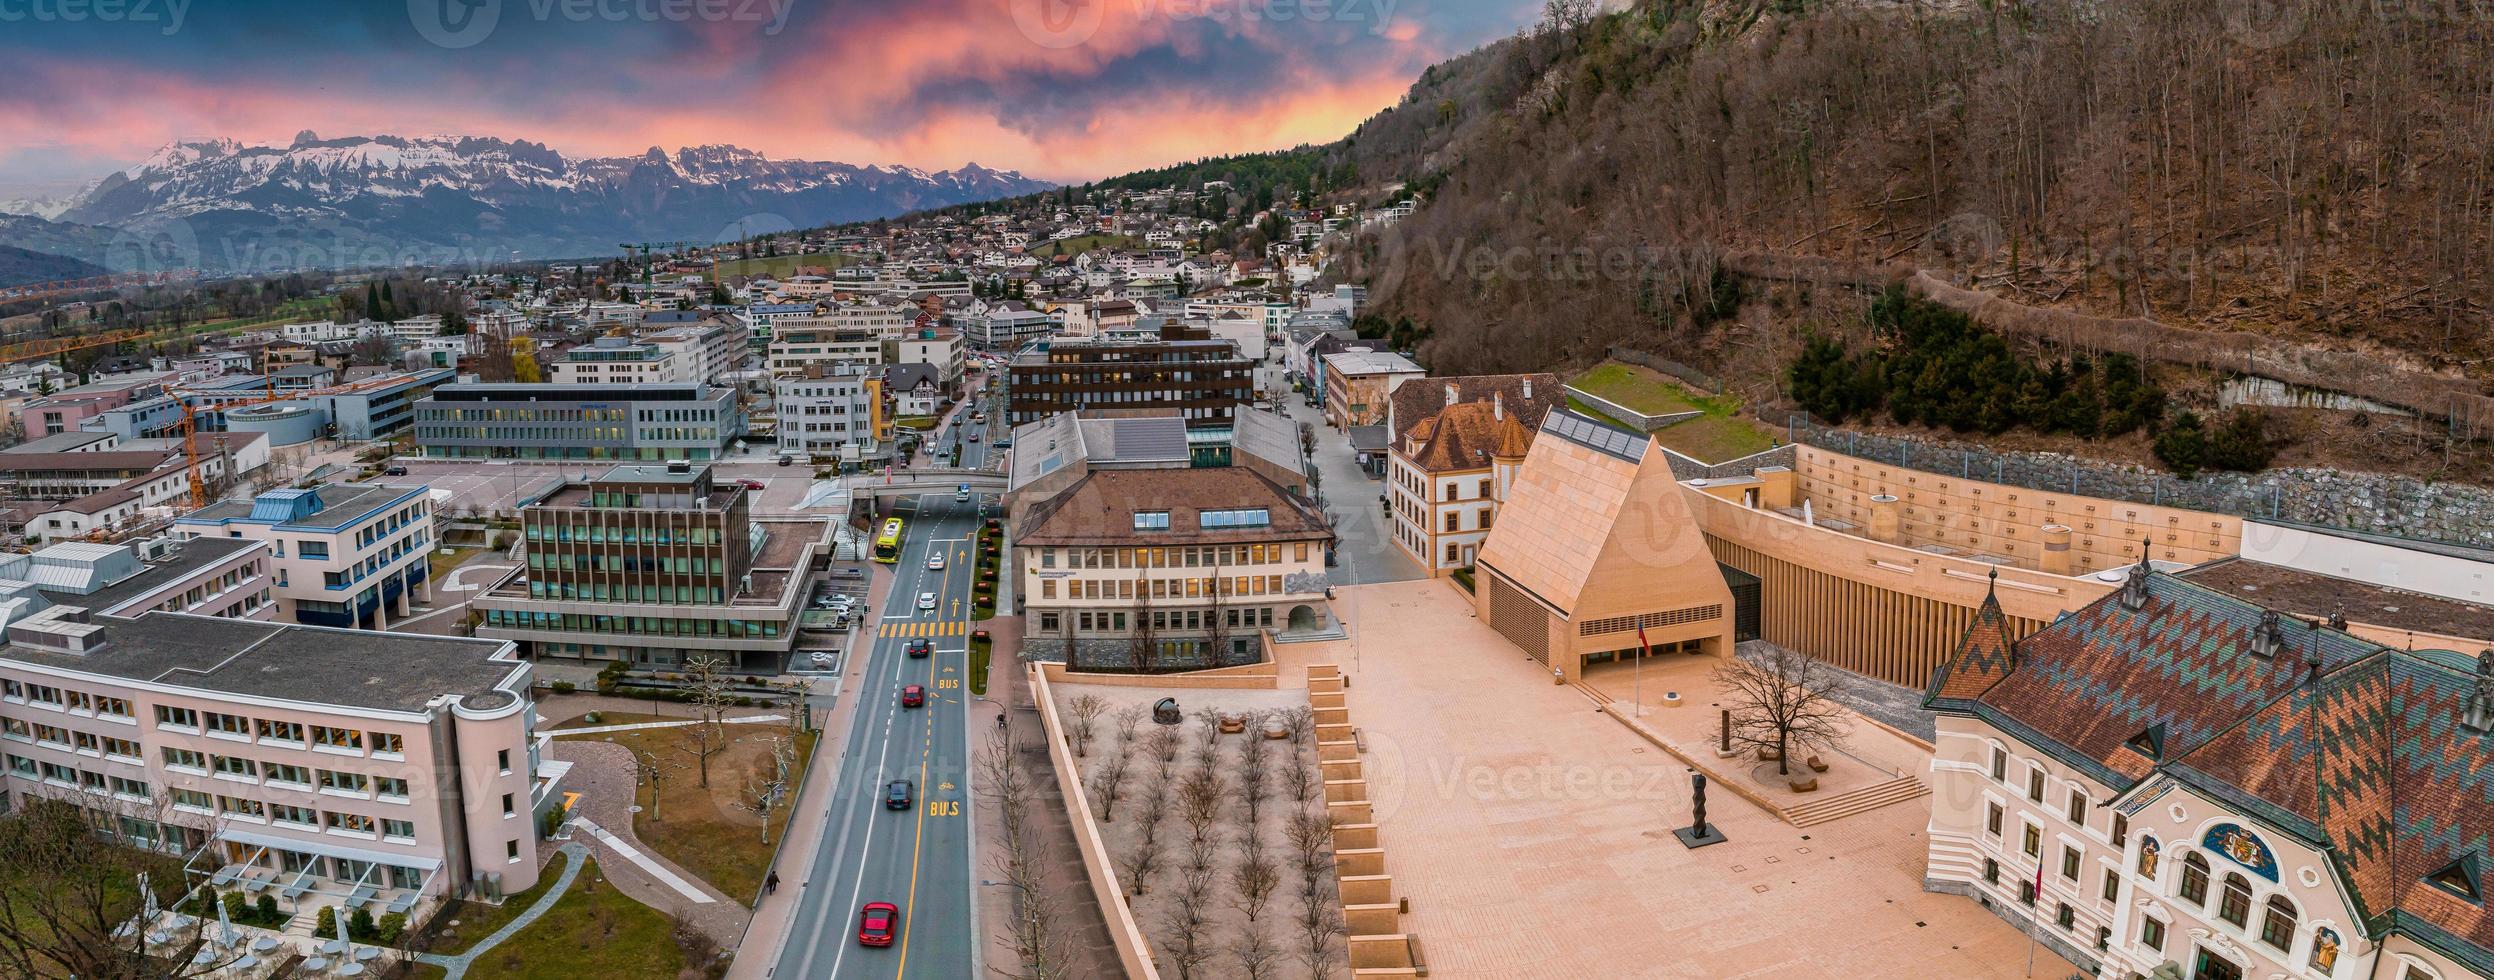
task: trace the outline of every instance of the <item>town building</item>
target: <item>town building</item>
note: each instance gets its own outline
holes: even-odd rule
[[[742,433],[743,421],[734,390],[690,383],[587,386],[564,384],[462,383],[441,386],[416,406],[413,436],[427,458],[578,459],[583,460],[707,460],[715,457]]]
[[[392,617],[406,617],[413,591],[428,588],[428,558],[436,538],[433,509],[424,488],[363,484],[326,484],[311,488],[282,488],[265,491],[252,500],[222,500],[176,519],[172,532],[187,537],[221,537],[265,542],[269,549],[272,587],[282,620],[311,625],[386,629]]]
[[[1390,396],[1386,430],[1395,433],[1386,453],[1386,507],[1394,521],[1394,543],[1434,576],[1471,566],[1548,410],[1564,405],[1564,392],[1554,374],[1446,377],[1404,384]]]
[[[1497,520],[1475,555],[1475,609],[1480,618],[1559,678],[1577,680],[1586,665],[1679,652],[1728,657],[1734,636],[1734,601],[1729,586],[1693,519],[1664,452],[1646,435],[1607,426],[1559,407],[1549,410],[1521,465],[1513,470]]]
[[[1354,346],[1343,352],[1325,357],[1322,381],[1326,391],[1322,406],[1326,420],[1338,429],[1385,422],[1389,400],[1394,391],[1404,384],[1426,377],[1426,370],[1401,355]]]
[[[989,351],[1013,351],[1034,340],[1048,336],[1058,327],[1059,321],[1048,314],[1010,303],[1006,307],[973,314],[964,320],[965,337],[970,346]]]
[[[1925,888],[1971,898],[2099,977],[2446,979],[2494,975],[2494,918],[2482,914],[2494,810],[2483,780],[2494,764],[2494,654],[2380,645],[2341,628],[2263,608],[2267,597],[2156,571],[2144,560],[2113,591],[2021,637],[1995,596],[1987,596],[1952,657],[1929,677],[1924,704],[1939,715]],[[2476,627],[2494,623],[2494,608],[2477,607]]]
[[[831,545],[832,521],[814,516],[755,520],[746,488],[715,479],[710,467],[679,462],[660,465],[619,465],[592,479],[570,481],[520,512],[526,572],[474,598],[470,607],[482,617],[475,635],[521,642],[530,657],[584,660],[618,660],[641,665],[680,664],[695,656],[716,656],[739,670],[780,670],[799,639],[801,617],[816,561]]]
[[[224,538],[183,538],[167,536],[126,544],[71,542],[54,544],[29,554],[0,554],[0,604],[33,596],[42,601],[84,607],[99,615],[136,615],[151,611],[258,620],[274,619],[277,608],[270,585],[267,545],[260,541]]]
[[[1046,339],[1015,358],[1009,366],[1009,422],[1017,426],[1058,412],[1091,409],[1177,409],[1192,427],[1227,427],[1239,405],[1253,398],[1252,364],[1238,355],[1232,345],[1172,322],[1154,339],[1132,341],[1064,336]]]
[[[958,392],[964,369],[964,347],[961,333],[948,326],[936,325],[931,317],[922,316],[918,323],[892,340],[893,349],[886,362],[892,364],[925,364],[936,368],[938,384],[950,395]]]
[[[694,374],[699,353],[685,354],[673,346],[637,341],[629,337],[611,335],[594,338],[588,343],[573,347],[547,365],[549,382],[557,384],[669,384],[698,382]]]
[[[1120,454],[1166,461],[1149,467],[1096,466],[1053,493],[1030,485],[1007,508],[1024,516],[1014,522],[1021,600],[1030,627],[1023,644],[1026,656],[1069,662],[1079,669],[1180,670],[1254,662],[1261,654],[1261,633],[1323,630],[1333,627],[1325,567],[1333,536],[1321,510],[1251,467],[1191,467],[1183,438],[1155,427],[1156,444],[1119,446]]]
[[[827,370],[842,364],[869,365],[885,364],[885,344],[906,331],[911,313],[907,308],[875,305],[837,307],[824,316],[785,320],[775,324],[767,349],[767,366],[775,377],[794,377],[817,365]]]
[[[778,379],[774,383],[776,437],[779,451],[817,461],[861,466],[892,457],[893,425],[884,411],[881,372],[853,365],[844,365],[828,372],[817,369],[808,376]]]
[[[429,903],[482,890],[501,895],[525,891],[538,879],[538,813],[559,802],[564,763],[541,759],[529,670],[506,642],[409,634],[383,634],[154,611],[126,619],[67,602],[12,604],[0,657],[0,755],[5,755],[7,798],[60,798],[86,809],[100,831],[124,843],[195,855],[188,869],[195,882],[272,896],[303,932],[321,907],[414,913]]]

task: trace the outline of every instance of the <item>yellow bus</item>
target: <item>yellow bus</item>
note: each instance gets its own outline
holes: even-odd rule
[[[876,540],[873,561],[894,565],[898,562],[902,546],[904,523],[902,519],[896,517],[888,519],[884,524],[881,533]]]

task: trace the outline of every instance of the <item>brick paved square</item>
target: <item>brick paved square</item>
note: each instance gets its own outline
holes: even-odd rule
[[[1419,938],[1432,976],[1494,978],[1673,977],[2025,977],[2029,944],[2017,930],[1964,898],[1922,892],[1927,805],[1904,803],[1807,829],[1796,829],[1729,793],[1709,792],[1709,814],[1731,840],[1702,850],[1685,850],[1669,832],[1689,822],[1689,770],[1671,755],[1656,751],[1475,620],[1457,587],[1441,579],[1338,589],[1335,609],[1352,627],[1348,641],[1282,647],[1285,679],[1296,681],[1306,663],[1337,663],[1350,678],[1350,718],[1367,740],[1366,770],[1396,891],[1412,901],[1403,926]],[[2074,971],[2069,964],[2039,949],[2032,976],[2059,980]]]

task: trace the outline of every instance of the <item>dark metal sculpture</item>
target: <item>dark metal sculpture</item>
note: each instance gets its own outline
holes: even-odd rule
[[[1706,818],[1705,794],[1707,782],[1704,773],[1696,773],[1692,775],[1693,797],[1693,821],[1691,826],[1674,830],[1674,835],[1688,848],[1693,849],[1725,842],[1727,838],[1717,828],[1710,825]]]

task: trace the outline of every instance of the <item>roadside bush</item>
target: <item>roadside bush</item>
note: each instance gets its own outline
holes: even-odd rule
[[[405,934],[407,924],[407,917],[406,913],[392,912],[380,917],[376,924],[372,939],[384,945],[396,945]]]
[[[576,691],[576,685],[571,682],[563,680],[557,680],[550,683],[549,688],[554,694],[570,694]]]
[[[370,939],[376,934],[376,924],[374,918],[367,908],[359,907],[353,911],[349,919],[350,934],[355,937]]]

